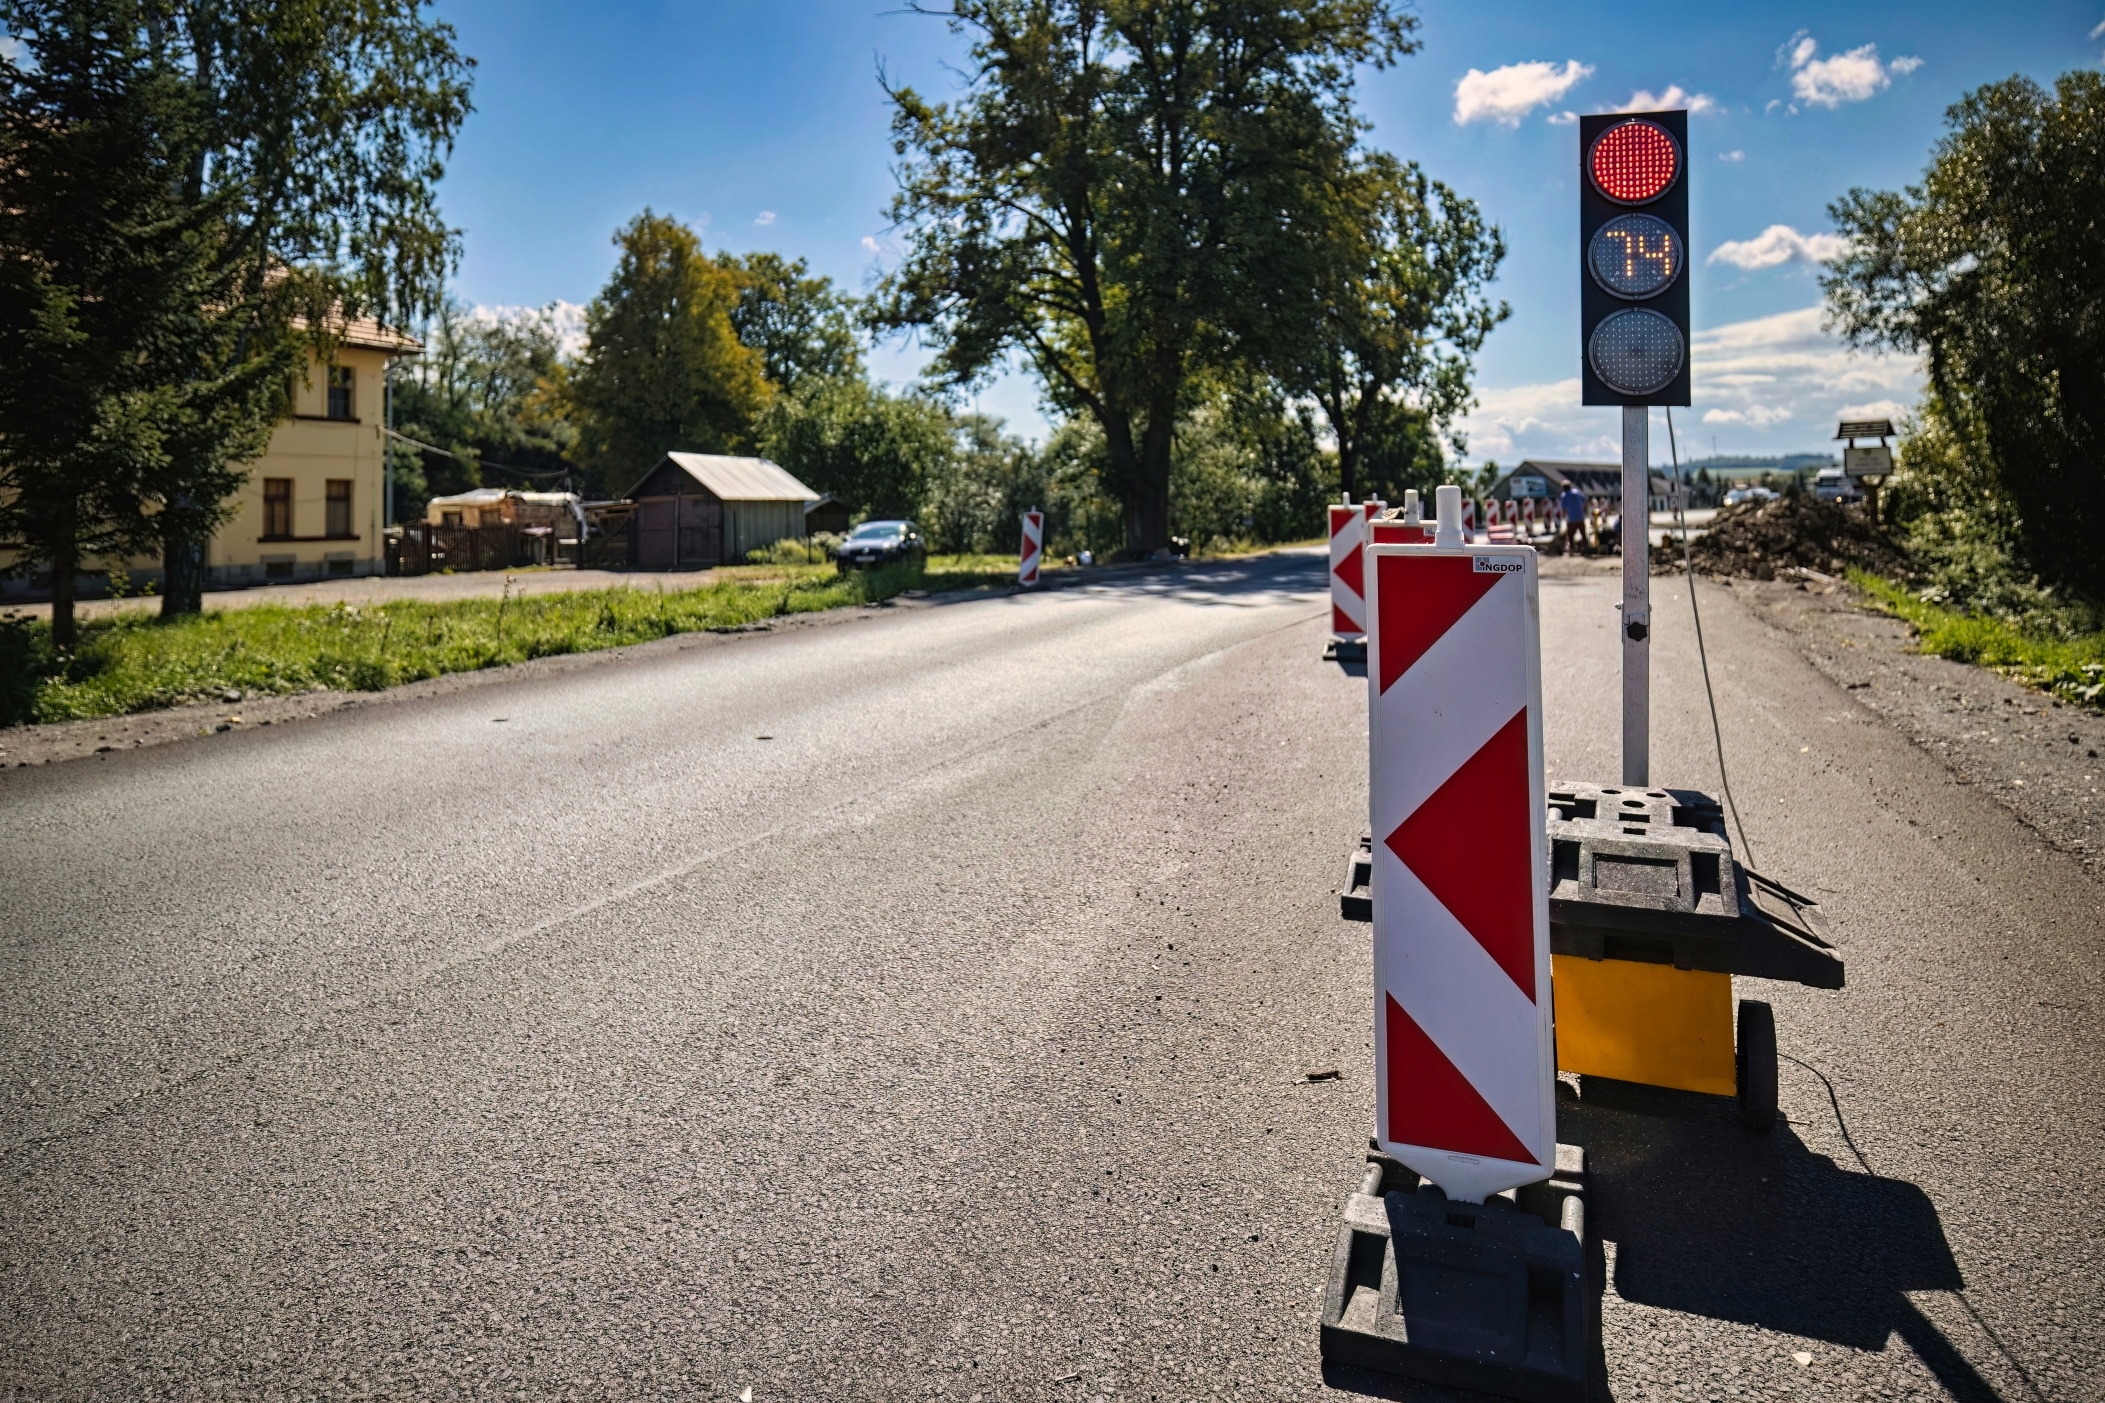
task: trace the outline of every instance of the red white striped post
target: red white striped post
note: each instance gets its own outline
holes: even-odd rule
[[[1369,553],[1372,821],[1377,1139],[1383,1149],[1457,1199],[1471,1202],[1549,1176],[1555,1164],[1555,1118],[1536,553],[1523,546],[1467,546],[1458,489],[1441,488],[1434,544],[1372,547]]]
[[[1022,538],[1018,582],[1021,587],[1032,587],[1038,583],[1043,550],[1043,513],[1036,508],[1022,514]]]
[[[1359,505],[1335,504],[1329,507],[1330,555],[1330,588],[1333,634],[1340,639],[1357,640],[1365,637],[1366,625],[1363,547],[1366,541],[1368,524],[1381,508],[1380,502],[1370,501]]]

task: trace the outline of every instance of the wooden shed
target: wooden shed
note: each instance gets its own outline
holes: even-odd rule
[[[749,551],[805,535],[805,504],[817,495],[774,462],[759,458],[671,452],[625,495],[637,506],[631,522],[630,563],[641,569],[681,569],[740,563]]]

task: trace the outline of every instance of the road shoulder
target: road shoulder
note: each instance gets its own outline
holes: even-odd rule
[[[1865,707],[1946,765],[1959,782],[1992,798],[2056,848],[2077,858],[2095,875],[2105,875],[2105,718],[2010,682],[1987,669],[1915,652],[1907,624],[1870,608],[1860,593],[1843,582],[1730,581],[1704,578],[1698,594],[1729,592],[1758,618],[1789,636],[1807,661]]]

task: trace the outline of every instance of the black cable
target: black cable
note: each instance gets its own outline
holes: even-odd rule
[[[1715,699],[1707,658],[1696,595],[1695,580],[1685,517],[1686,486],[1678,460],[1678,450],[1670,407],[1665,411],[1676,487],[1675,513],[1680,535],[1699,657],[1713,729],[1714,742],[1720,774],[1721,788],[1739,838],[1740,848],[1748,868],[1755,867],[1755,859],[1729,784]]]

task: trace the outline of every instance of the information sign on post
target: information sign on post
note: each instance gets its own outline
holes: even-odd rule
[[[1546,872],[1536,551],[1526,546],[1467,546],[1460,530],[1459,494],[1445,488],[1434,545],[1375,545],[1369,550],[1371,759],[1377,1137],[1383,1149],[1457,1199],[1469,1201],[1548,1177],[1555,1163],[1555,1084]]]

